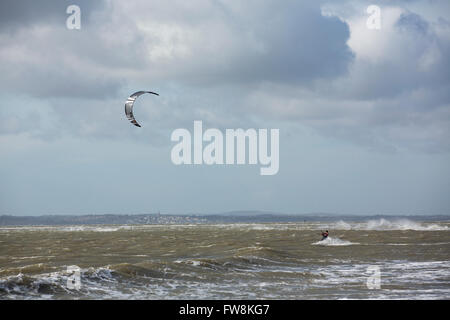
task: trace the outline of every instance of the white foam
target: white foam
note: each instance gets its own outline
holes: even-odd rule
[[[196,266],[200,266],[201,265],[201,261],[195,260],[190,261],[192,262],[192,265]]]
[[[353,227],[350,224],[341,220],[342,221],[338,221],[334,227],[334,229],[339,230],[349,230]]]
[[[345,246],[359,244],[337,238],[327,237],[326,239],[322,240],[312,243],[312,245],[333,246]]]
[[[444,231],[449,230],[449,227],[445,225],[441,225],[433,223],[428,223],[412,221],[407,219],[401,219],[389,220],[382,218],[375,220],[369,220],[365,222],[351,223],[340,221],[334,224],[330,229],[341,230],[357,230],[380,231],[406,230],[421,231]]]
[[[214,277],[214,281],[204,281],[204,278],[190,272],[181,274],[184,279],[157,279],[144,277],[130,281],[117,278],[110,266],[81,269],[81,290],[66,289],[69,274],[64,267],[58,272],[27,276],[32,282],[22,280],[23,274],[0,279],[0,288],[5,293],[0,298],[15,299],[173,299],[226,299],[230,298],[241,299],[317,298],[358,299],[449,299],[449,289],[446,285],[450,270],[448,261],[412,261],[398,260],[375,263],[381,270],[381,290],[366,290],[367,279],[371,274],[366,271],[372,264],[349,261],[337,260],[325,265],[308,264],[259,267],[262,273],[271,273],[268,278],[255,274],[254,269],[250,272],[227,274],[224,279]],[[55,289],[54,294],[42,293],[39,289],[41,285],[49,285]],[[180,260],[176,262],[198,265],[202,260]],[[345,240],[333,239],[344,244]],[[431,284],[438,287],[428,288]]]

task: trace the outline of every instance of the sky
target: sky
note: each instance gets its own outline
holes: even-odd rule
[[[294,214],[325,213],[348,214],[450,214],[450,2],[446,0],[374,1],[304,1],[248,0],[91,1],[83,0],[58,1],[6,0],[0,3],[0,214],[17,215],[70,214],[216,213],[240,210],[258,210]],[[279,129],[279,171],[274,175],[260,175],[260,165],[175,165],[171,159],[171,133],[179,127],[193,131],[194,120],[201,120],[205,129]],[[133,111],[142,128],[133,127],[124,115],[124,102],[130,94],[140,90],[156,91],[160,96],[144,95],[136,101]],[[65,11],[70,4],[80,7],[80,28],[70,29],[67,23],[73,13]],[[379,16],[367,8],[377,5]]]

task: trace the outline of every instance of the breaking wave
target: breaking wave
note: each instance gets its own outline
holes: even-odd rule
[[[403,230],[426,231],[444,231],[449,230],[448,226],[439,225],[439,224],[417,222],[406,219],[389,220],[381,218],[377,220],[369,220],[365,222],[358,223],[354,223],[339,221],[333,226],[334,229],[339,230],[357,230],[380,231]]]
[[[326,239],[317,241],[317,242],[312,243],[312,245],[333,246],[345,246],[359,244],[337,238],[327,237]]]

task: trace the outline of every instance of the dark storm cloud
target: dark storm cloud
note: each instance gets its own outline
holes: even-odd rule
[[[8,26],[0,29],[0,55],[2,62],[0,69],[1,75],[0,79],[1,89],[5,94],[17,93],[43,98],[63,97],[84,98],[102,98],[106,96],[115,95],[125,82],[125,74],[120,72],[124,69],[134,68],[139,64],[144,65],[140,34],[136,30],[134,25],[123,21],[121,30],[128,35],[119,41],[116,30],[110,29],[111,23],[108,16],[110,8],[100,1],[18,1],[17,3],[13,1],[8,9],[12,14],[2,23]],[[78,4],[81,9],[81,30],[70,30],[66,28],[66,20],[68,16],[66,9],[68,4]],[[7,7],[8,3],[1,5]],[[89,17],[94,17],[91,22]]]
[[[83,8],[83,22],[88,22],[93,12],[100,9],[105,6],[105,1],[99,0],[95,1],[83,0],[2,0],[0,3],[0,30],[5,31],[3,30],[13,31],[18,29],[18,28],[29,27],[36,24],[47,24],[52,23],[64,26],[67,18],[66,10],[69,5],[77,5]]]
[[[349,37],[349,30],[347,25],[336,17],[322,16],[320,2],[309,2],[287,1],[280,7],[276,1],[247,1],[238,5],[234,2],[226,2],[221,5],[211,5],[210,16],[204,15],[203,20],[195,21],[202,12],[186,10],[186,15],[175,21],[175,17],[179,18],[179,12],[170,17],[162,7],[157,10],[148,10],[145,19],[138,14],[134,18],[138,21],[155,21],[168,26],[180,26],[179,34],[174,35],[171,43],[174,47],[168,59],[158,59],[150,66],[157,71],[164,70],[163,78],[176,78],[186,83],[201,85],[235,83],[240,85],[264,82],[297,82],[305,84],[314,79],[325,77],[333,78],[346,73],[349,63],[353,60],[353,56],[346,43]],[[165,40],[156,34],[149,35],[150,51],[156,52]],[[188,49],[177,55],[177,44]],[[191,38],[188,43],[183,38]]]
[[[348,26],[335,17],[324,17],[321,13],[319,3],[289,1],[279,8],[277,1],[236,3],[201,2],[205,7],[188,6],[178,1],[157,4],[150,2],[133,3],[113,2],[106,5],[102,2],[74,2],[81,7],[82,21],[81,30],[68,30],[65,26],[65,7],[70,2],[36,1],[3,2],[12,13],[2,22],[15,32],[0,31],[0,57],[4,62],[0,67],[3,76],[0,80],[2,90],[9,93],[14,91],[42,98],[48,97],[101,98],[114,94],[129,81],[149,83],[174,82],[182,85],[211,86],[224,84],[238,86],[263,82],[296,82],[307,84],[313,79],[327,77],[333,78],[345,73],[353,57],[346,43],[349,36]],[[83,26],[87,15],[94,17],[88,27]],[[174,35],[165,31],[175,29],[182,33]]]

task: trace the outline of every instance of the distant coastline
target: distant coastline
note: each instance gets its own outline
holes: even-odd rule
[[[450,215],[342,215],[321,213],[313,214],[279,214],[271,212],[267,213],[259,211],[236,211],[216,214],[193,214],[179,215],[154,213],[150,214],[100,214],[78,215],[56,215],[24,216],[0,215],[0,226],[28,226],[33,225],[37,226],[56,225],[85,225],[108,224],[112,225],[119,224],[203,224],[226,223],[276,223],[332,221],[365,221],[375,219],[384,219],[388,220],[405,219],[416,221],[450,221]]]

